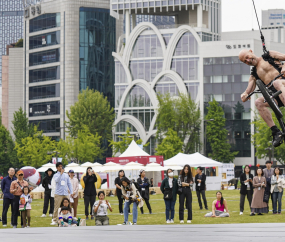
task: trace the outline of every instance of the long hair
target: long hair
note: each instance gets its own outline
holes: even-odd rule
[[[220,203],[222,207],[224,199],[224,197],[223,199],[222,193],[223,192],[219,191],[215,194],[217,195],[219,192],[221,195],[221,200]]]
[[[191,169],[189,165],[187,164],[183,167],[183,171],[182,169],[180,173],[182,180],[183,183],[184,181],[184,179],[186,175],[184,169],[185,171],[186,166],[188,169],[187,177],[187,181],[189,184],[192,180],[193,181]]]
[[[275,167],[274,172],[275,177],[276,175],[276,169],[280,170],[279,171],[279,175],[282,175],[282,172],[279,167]]]
[[[123,181],[126,182],[129,186],[131,182],[127,177],[123,177],[121,180],[121,184]]]
[[[120,176],[120,172],[124,172],[123,178],[124,176],[125,178],[125,174],[124,170],[119,170],[118,175],[119,178]]]
[[[92,167],[87,167],[86,172],[86,176],[90,175],[88,173],[88,169],[91,169],[92,171]]]
[[[69,203],[67,207],[70,213],[72,213],[72,210],[70,204],[70,200],[67,198],[63,198],[62,203],[61,201],[60,207],[61,209],[64,205],[63,204],[66,199]]]
[[[244,174],[246,174],[245,170],[248,166],[249,170],[249,173],[250,175],[251,169],[249,165],[245,165],[244,170]]]

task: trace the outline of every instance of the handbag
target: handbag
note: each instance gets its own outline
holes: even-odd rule
[[[177,191],[178,194],[181,195],[183,193],[182,188],[183,187],[179,187]]]
[[[268,203],[269,201],[269,196],[270,194],[266,192],[264,192],[263,202]]]
[[[164,191],[164,199],[167,200],[171,200],[173,196],[172,189],[173,188],[166,188]]]

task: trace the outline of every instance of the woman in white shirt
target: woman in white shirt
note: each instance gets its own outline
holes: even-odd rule
[[[280,170],[277,166],[274,170],[274,175],[272,175],[271,180],[271,191],[273,199],[273,214],[281,214],[282,205],[282,201],[283,189],[285,181],[284,180],[284,176],[282,175]],[[277,209],[277,201],[278,203],[278,212]]]
[[[98,196],[99,200],[94,203],[92,211],[94,211],[95,217],[95,224],[96,226],[100,226],[109,225],[109,217],[107,216],[108,212],[108,208],[112,213],[112,209],[110,204],[107,200],[103,200],[105,199],[105,193],[102,191],[101,190],[98,194]]]

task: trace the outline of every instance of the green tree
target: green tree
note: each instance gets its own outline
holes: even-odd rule
[[[42,135],[42,131],[39,132],[35,126],[34,131],[34,135],[22,139],[20,144],[16,142],[16,144],[15,148],[17,151],[17,156],[20,162],[27,166],[28,165],[37,168],[41,167],[44,164],[48,162],[52,159],[53,153],[51,154],[47,154],[55,151],[56,147],[55,141],[52,141],[50,137],[44,136]]]
[[[15,111],[14,115],[13,113],[14,118],[12,122],[13,126],[12,130],[14,134],[15,138],[15,142],[19,145],[23,144],[22,143],[22,139],[26,138],[35,134],[35,130],[33,125],[28,123],[30,122],[29,121],[26,112],[23,111],[22,107],[20,107],[18,111]]]
[[[134,138],[133,135],[130,134],[130,129],[128,126],[126,133],[119,136],[118,137],[120,140],[116,142],[117,141],[110,141],[110,145],[108,146],[112,147],[113,151],[113,158],[117,153],[121,153],[122,154],[127,149]],[[139,139],[135,141],[135,142],[140,145],[143,142],[142,139]],[[146,147],[150,144],[148,142],[147,144],[143,145],[143,147]]]
[[[166,136],[158,146],[155,150],[157,151],[156,155],[161,155],[163,156],[165,160],[171,158],[181,152],[182,152],[183,143],[179,137],[178,138],[177,132],[173,130],[170,128],[166,134]]]
[[[66,114],[69,120],[66,123],[68,129],[71,137],[76,137],[79,130],[83,130],[84,125],[88,127],[92,135],[96,135],[97,134],[104,139],[108,140],[112,139],[112,129],[115,116],[114,111],[106,97],[98,91],[88,89],[81,91],[78,97],[78,101],[74,105],[70,107],[70,113],[67,109]]]
[[[68,137],[67,136],[67,141],[66,141],[69,147],[70,151],[67,155],[69,159],[74,161],[77,163],[84,163],[88,161],[92,161],[96,158],[101,158],[102,156],[103,151],[100,146],[101,142],[101,135],[100,137],[97,133],[94,135],[92,134],[87,126],[83,126],[83,130],[78,130],[77,137],[78,138]]]
[[[62,163],[65,165],[69,164],[68,163],[69,158],[71,153],[71,149],[70,144],[66,141],[62,139],[61,139],[57,142],[56,143],[56,150],[58,153],[58,157],[61,157],[62,159]],[[68,141],[68,138],[67,139]]]
[[[12,167],[18,167],[16,155],[16,153],[14,149],[14,143],[10,134],[8,130],[1,124],[0,127],[0,173],[2,174],[6,174],[9,168]]]
[[[269,127],[268,126],[258,113],[256,111],[254,121],[251,123],[254,124],[255,129],[255,133],[251,134],[253,144],[256,149],[256,151],[255,155],[260,159],[265,158],[263,159],[267,158],[272,161],[272,142],[271,144],[272,138],[272,133]],[[274,149],[274,159],[278,161],[282,164],[285,164],[285,144],[283,143],[282,145],[277,148]],[[271,110],[272,117],[274,122],[281,131],[281,128],[277,119],[273,111]],[[283,114],[283,116],[284,118],[285,116],[285,111],[282,107],[281,109],[280,109]],[[283,122],[285,119],[283,118]]]
[[[2,110],[0,108],[0,125],[2,125]]]
[[[23,38],[19,39],[17,43],[16,42],[15,47],[23,47],[23,39],[21,39]]]
[[[156,123],[157,128],[157,132],[156,136],[158,140],[158,143],[161,143],[164,138],[166,133],[169,129],[173,129],[177,134],[180,139],[183,143],[182,152],[186,154],[194,153],[201,150],[200,149],[201,144],[200,139],[200,134],[201,116],[200,111],[197,104],[192,99],[190,95],[180,94],[178,98],[172,98],[169,93],[165,95],[158,95],[159,105]]]
[[[216,100],[211,101],[213,102],[209,102],[208,113],[206,116],[206,119],[214,119],[214,121],[209,122],[207,125],[207,142],[209,142],[211,147],[212,152],[208,155],[213,158],[215,160],[222,162],[232,162],[237,154],[239,153],[237,152],[232,152],[230,151],[231,147],[227,140],[227,136],[228,132],[225,128],[225,123],[226,119],[224,117],[224,112],[222,108]]]

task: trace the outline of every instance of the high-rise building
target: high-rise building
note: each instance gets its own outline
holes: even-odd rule
[[[22,38],[23,32],[23,7],[22,0],[9,0],[5,1],[0,1],[0,33],[1,31],[0,38],[0,109],[2,105],[2,55],[6,55],[6,46],[12,43],[14,43],[18,41],[18,39]]]
[[[262,28],[270,28],[270,29],[274,28],[278,28],[282,26],[284,27],[285,25],[285,9],[271,9],[267,10],[263,10],[262,13]]]
[[[25,55],[24,72],[24,85],[26,88],[24,95],[24,106],[31,123],[39,124],[39,129],[44,131],[44,135],[51,136],[57,141],[60,137],[65,139],[64,124],[67,119],[66,112],[77,100],[79,92],[87,88],[98,90],[108,97],[108,100],[114,103],[114,64],[112,53],[116,47],[116,24],[120,25],[121,22],[110,16],[110,1],[90,0],[81,1],[75,0],[43,0],[41,1],[35,1],[30,5],[30,1],[26,1],[25,10],[25,29],[24,33],[25,37],[24,48]]]
[[[251,49],[259,56],[263,53],[260,41],[260,35],[256,35],[255,31],[232,33],[225,33],[225,40],[220,40],[224,35],[220,32],[221,8],[221,1],[212,0],[208,1],[203,0],[167,1],[147,1],[139,2],[127,1],[123,4],[119,1],[114,0],[111,4],[113,15],[125,13],[126,24],[130,21],[135,22],[135,14],[168,15],[175,16],[175,26],[171,27],[157,26],[149,22],[141,22],[131,30],[126,28],[125,43],[122,36],[120,44],[117,48],[117,52],[113,53],[116,68],[115,87],[115,106],[116,116],[114,138],[118,139],[119,135],[125,133],[127,128],[131,128],[131,134],[136,135],[143,140],[143,144],[150,142],[150,146],[145,149],[152,155],[155,153],[156,141],[156,111],[158,107],[157,93],[170,93],[173,97],[180,93],[189,93],[194,100],[198,103],[201,111],[201,116],[204,120],[207,113],[208,102],[214,99],[218,101],[225,112],[226,126],[228,133],[228,140],[231,145],[231,150],[239,152],[235,160],[236,165],[254,164],[254,148],[251,142],[251,133],[255,132],[251,122],[254,118],[254,98],[245,103],[241,102],[240,95],[246,89],[250,75],[250,67],[240,62],[238,58],[239,53],[243,48]],[[268,49],[273,48],[278,51],[285,53],[284,43],[275,40],[267,40]],[[201,133],[201,140],[206,148],[206,155],[210,154],[210,146],[205,144],[204,136],[205,132],[204,127],[206,122],[202,122]],[[240,38],[234,38],[238,34]]]

